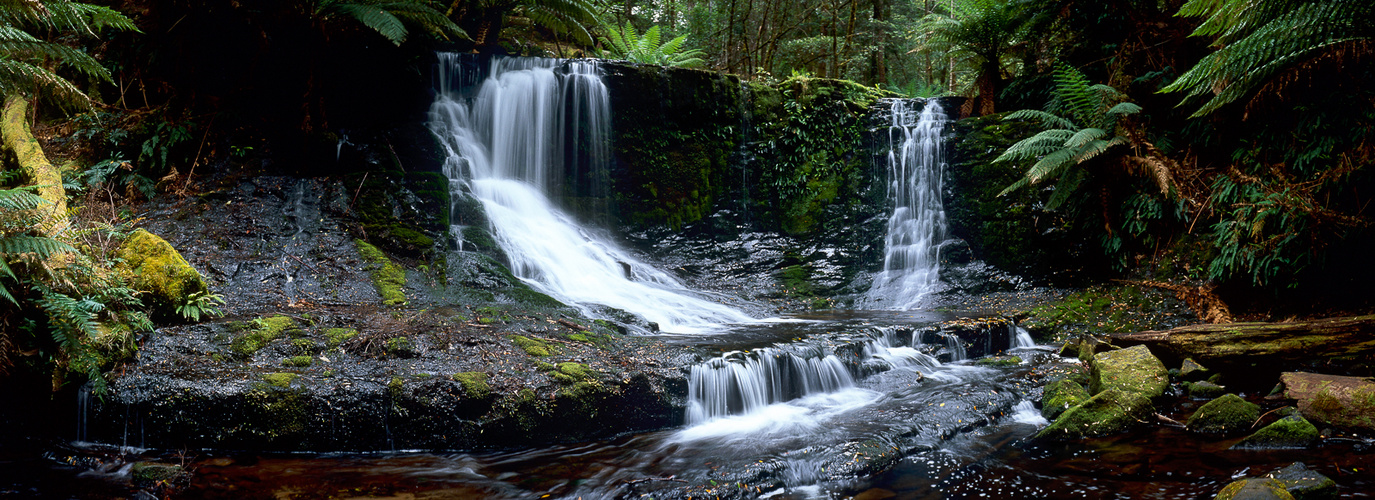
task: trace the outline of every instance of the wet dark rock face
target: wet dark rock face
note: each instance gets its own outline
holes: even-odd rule
[[[202,324],[166,327],[144,337],[137,361],[112,374],[110,393],[93,409],[89,429],[90,439],[153,447],[288,450],[463,449],[589,439],[674,425],[682,420],[686,387],[684,367],[697,359],[687,351],[621,335],[612,323],[596,323],[516,280],[501,264],[483,254],[427,249],[428,258],[403,260],[405,306],[385,307],[371,273],[377,266],[361,257],[356,239],[362,237],[353,188],[337,180],[282,177],[223,179],[220,187],[198,198],[155,205],[145,214],[145,228],[168,239],[225,299],[226,318]],[[409,191],[404,183],[370,187],[391,190],[378,195],[395,199]],[[421,220],[426,214],[403,213],[398,219]],[[396,207],[403,212],[424,209],[419,204]],[[385,249],[389,240],[370,235]]]

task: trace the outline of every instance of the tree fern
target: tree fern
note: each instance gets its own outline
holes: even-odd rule
[[[90,106],[90,99],[71,82],[55,73],[47,67],[49,63],[56,63],[94,80],[110,81],[109,71],[84,51],[36,36],[32,32],[60,36],[68,33],[94,39],[102,29],[135,30],[133,22],[117,12],[106,7],[64,0],[6,0],[0,3],[0,90],[4,95],[25,94],[41,94],[51,97],[63,107],[85,108]]]
[[[389,41],[398,46],[405,42],[412,30],[419,30],[440,38],[447,38],[451,35],[467,38],[465,32],[441,12],[435,8],[435,4],[427,0],[322,0],[315,6],[315,15],[323,21],[340,16],[350,18],[381,35]]]
[[[1216,51],[1201,60],[1162,91],[1186,93],[1186,99],[1207,98],[1192,116],[1202,116],[1249,95],[1258,88],[1287,71],[1304,71],[1304,63],[1326,56],[1370,55],[1375,34],[1375,4],[1367,0],[1190,0],[1179,11],[1179,16],[1204,17],[1205,21],[1194,31],[1193,36],[1214,36]]]
[[[1068,65],[1059,64],[1055,71],[1056,91],[1047,111],[1023,110],[1011,113],[1006,118],[1010,120],[1037,120],[1047,129],[1011,145],[994,162],[1011,162],[1035,160],[1021,178],[1000,192],[999,196],[1050,179],[1058,179],[1054,194],[1046,203],[1047,209],[1057,209],[1088,177],[1088,172],[1082,167],[1110,152],[1119,151],[1108,164],[1114,164],[1130,172],[1149,171],[1155,180],[1165,179],[1160,185],[1162,193],[1168,193],[1171,183],[1167,168],[1162,175],[1158,167],[1168,165],[1167,159],[1152,157],[1149,161],[1138,157],[1120,146],[1136,146],[1123,128],[1122,119],[1141,111],[1140,106],[1125,101],[1125,97],[1110,86],[1091,84],[1083,74]]]

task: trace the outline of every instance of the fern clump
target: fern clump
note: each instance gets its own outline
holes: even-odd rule
[[[626,60],[630,62],[678,67],[697,67],[704,64],[702,57],[705,53],[699,49],[685,49],[686,35],[681,35],[665,42],[661,43],[660,27],[655,25],[646,30],[641,36],[632,24],[628,22],[623,26],[604,26],[607,36],[602,39],[608,49],[603,51],[602,57]]]

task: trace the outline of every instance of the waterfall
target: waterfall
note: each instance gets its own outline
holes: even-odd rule
[[[752,321],[749,316],[688,289],[672,276],[640,261],[606,237],[599,236],[556,207],[550,196],[558,195],[570,172],[575,183],[589,178],[595,191],[597,180],[605,177],[609,160],[610,102],[594,61],[517,58],[493,58],[488,76],[482,81],[460,62],[460,54],[440,54],[439,87],[428,126],[447,145],[449,157],[444,168],[455,197],[466,196],[465,189],[482,202],[490,221],[493,237],[509,258],[512,272],[534,288],[578,309],[590,316],[602,318],[607,307],[631,312],[669,332],[700,332],[718,324]]]
[[[733,352],[693,367],[690,374],[687,419],[689,425],[698,424],[720,416],[749,413],[771,404],[787,401],[812,394],[832,392],[855,385],[853,378],[842,361],[833,354],[805,356],[773,348],[764,348],[749,353]]]
[[[915,102],[908,100],[893,101],[889,119],[888,196],[893,202],[894,210],[888,221],[883,270],[876,276],[867,298],[875,306],[888,309],[912,309],[918,307],[925,296],[937,288],[939,277],[939,246],[945,239],[946,224],[941,195],[944,158],[941,150],[942,130],[947,118],[938,102],[932,98],[919,110],[914,107]]]

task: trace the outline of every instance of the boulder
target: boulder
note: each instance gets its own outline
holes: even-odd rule
[[[205,293],[208,288],[200,273],[195,269],[164,239],[147,231],[140,229],[130,234],[116,252],[121,261],[118,268],[127,275],[132,288],[145,293],[145,305],[151,306],[160,314],[169,315],[175,312],[175,308],[186,303],[193,294]]]
[[[1191,358],[1187,358],[1182,362],[1178,375],[1181,380],[1190,381],[1201,381],[1206,379],[1212,374],[1211,370],[1204,367]]]
[[[1249,429],[1260,416],[1260,409],[1258,405],[1248,402],[1234,394],[1226,394],[1203,405],[1190,417],[1186,425],[1189,430],[1197,433],[1230,435],[1242,433]]]
[[[1190,398],[1199,399],[1214,399],[1226,393],[1225,387],[1208,381],[1199,381],[1197,382],[1186,382],[1185,387]]]
[[[1236,449],[1308,448],[1319,439],[1319,432],[1313,424],[1299,415],[1291,415],[1278,420],[1245,438],[1232,447]]]
[[[1215,496],[1215,500],[1293,500],[1294,498],[1285,488],[1283,483],[1273,478],[1245,478],[1227,485]]]
[[[1326,375],[1302,372],[1285,372],[1280,378],[1284,388],[1285,397],[1295,400],[1298,408],[1304,417],[1310,420],[1340,427],[1370,431],[1375,430],[1375,381],[1369,378]]]
[[[1042,414],[1045,418],[1053,420],[1068,409],[1081,403],[1090,397],[1086,389],[1080,384],[1069,378],[1064,378],[1046,385],[1042,395]]]
[[[1091,365],[1091,384],[1089,389],[1092,394],[1097,394],[1106,390],[1116,390],[1126,393],[1138,394],[1147,398],[1156,398],[1163,394],[1169,382],[1168,373],[1163,363],[1158,359],[1144,346],[1136,346],[1131,348],[1099,353],[1094,355]]]
[[[1081,403],[1066,410],[1052,423],[1036,435],[1036,438],[1071,439],[1120,433],[1144,422],[1153,410],[1150,399],[1139,393],[1122,391],[1118,389],[1106,389]]]
[[[1324,475],[1307,468],[1306,464],[1299,461],[1269,475],[1269,477],[1277,480],[1283,484],[1288,492],[1297,500],[1324,500],[1337,498],[1337,484],[1331,479]]]

